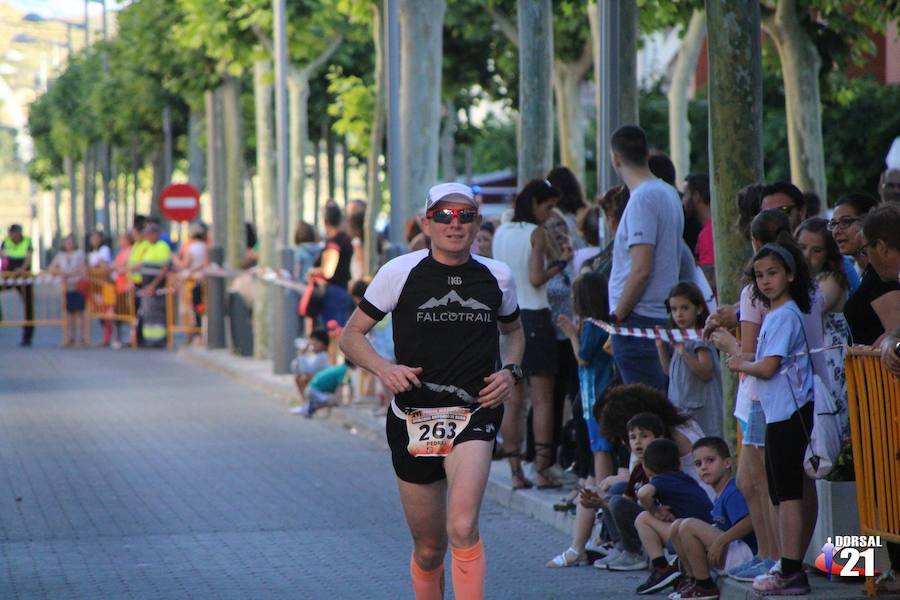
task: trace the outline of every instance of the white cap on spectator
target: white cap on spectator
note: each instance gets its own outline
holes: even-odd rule
[[[426,214],[436,204],[442,201],[466,203],[478,209],[478,206],[473,193],[469,186],[459,183],[442,183],[431,187],[426,198],[425,208]]]

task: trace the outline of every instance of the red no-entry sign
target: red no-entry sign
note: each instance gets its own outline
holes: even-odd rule
[[[162,213],[165,217],[173,221],[189,221],[195,218],[199,213],[199,206],[200,192],[193,186],[189,184],[178,183],[171,184],[164,188],[160,194],[158,202]]]

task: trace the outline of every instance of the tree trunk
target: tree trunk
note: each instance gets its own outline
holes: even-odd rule
[[[703,10],[695,10],[692,15],[678,53],[668,93],[669,149],[670,157],[675,166],[677,182],[683,182],[690,171],[690,123],[688,117],[688,90],[694,77],[698,59],[706,31],[706,17]]]
[[[111,175],[111,148],[108,143],[102,142],[98,146],[98,152],[100,156],[100,166],[103,197],[103,213],[102,224],[103,230],[106,235],[110,234],[112,221],[110,212],[110,208],[112,204]]]
[[[205,160],[203,149],[200,144],[203,127],[203,114],[196,110],[191,109],[189,114],[188,133],[188,149],[187,153],[188,165],[188,181],[199,190],[203,190],[205,186]]]
[[[336,201],[336,170],[335,161],[336,147],[334,133],[331,126],[331,118],[327,115],[323,118],[322,125],[322,132],[325,140],[326,146],[327,180],[328,201]]]
[[[308,116],[309,88],[309,80],[306,71],[297,69],[289,69],[287,82],[289,101],[290,172],[289,193],[291,200],[291,216],[294,221],[304,220],[305,172],[305,158],[307,151],[309,133]]]
[[[821,59],[814,43],[800,22],[796,0],[779,0],[775,12],[766,18],[764,24],[766,31],[772,39],[780,58],[784,84],[791,178],[792,183],[802,190],[815,192],[820,198],[827,199],[819,81]]]
[[[222,84],[223,102],[224,138],[226,151],[227,211],[227,230],[226,261],[230,267],[237,268],[245,252],[246,244],[243,191],[243,140],[240,104],[240,81],[231,76],[225,76]]]
[[[83,210],[82,214],[84,221],[82,233],[84,238],[95,228],[96,224],[95,206],[93,190],[94,171],[93,168],[95,150],[93,145],[89,145],[85,153],[82,165],[83,179],[82,183],[83,189]],[[85,240],[79,240],[80,245]]]
[[[158,148],[155,152],[152,162],[153,175],[150,202],[150,213],[152,217],[159,219],[162,224],[162,230],[167,231],[166,221],[161,212],[158,199],[161,192],[167,181],[166,172],[165,148]]]
[[[350,190],[349,189],[349,164],[350,154],[347,142],[347,138],[343,136],[340,147],[342,164],[341,162],[341,185],[344,204],[345,209],[349,201]]]
[[[110,195],[110,203],[108,220],[110,224],[110,229],[106,232],[111,242],[114,241],[113,234],[121,231],[121,222],[119,218],[119,208],[120,202],[117,160],[118,151],[114,148],[111,148],[108,166]]]
[[[443,120],[440,139],[440,180],[446,182],[456,180],[457,175],[455,164],[455,141],[454,137],[457,129],[458,123],[455,104],[452,100],[446,100],[443,104]]]
[[[320,215],[321,177],[321,155],[322,151],[321,144],[321,140],[317,139],[313,145],[314,149],[314,191],[313,222],[314,226],[318,227]]]
[[[267,61],[255,61],[254,66],[254,87],[256,130],[257,181],[258,187],[257,197],[260,213],[258,236],[260,244],[259,259],[259,266],[266,268],[277,268],[276,246],[279,228],[279,209],[275,185],[274,117],[273,104],[274,89],[271,83],[271,63]],[[253,311],[254,354],[256,358],[267,359],[272,355],[272,307],[275,291],[272,285],[258,282]]]
[[[383,18],[383,5],[380,0],[373,3],[373,23],[372,28],[375,53],[375,67],[374,71],[375,87],[375,102],[374,113],[367,164],[367,189],[368,205],[366,214],[365,243],[364,249],[366,258],[367,274],[374,274],[377,264],[377,236],[375,232],[375,223],[381,211],[382,199],[379,177],[380,171],[379,161],[384,143],[386,116],[384,46],[385,42],[385,30]]]
[[[553,132],[552,82],[553,78],[553,14],[550,0],[518,0],[519,69],[518,180],[519,188],[533,178],[544,176],[552,166]]]
[[[76,170],[72,158],[66,155],[63,159],[63,165],[65,174],[68,181],[69,195],[69,233],[73,235],[77,240],[80,236],[79,233],[78,204],[77,191],[78,191]]]
[[[405,206],[392,206],[392,210],[401,210],[405,220],[415,215],[427,194],[428,189],[437,179],[440,120],[442,52],[442,40],[445,0],[400,0],[401,64],[400,114],[404,116],[400,123],[402,159],[405,166],[402,199]]]
[[[225,166],[224,122],[222,115],[222,87],[215,90],[209,90],[205,94],[207,157],[206,164],[207,172],[206,181],[208,200],[211,204],[212,226],[212,244],[225,249],[227,240],[227,224],[228,216],[226,195],[227,185]]]
[[[734,303],[739,299],[742,268],[751,249],[736,227],[738,219],[737,193],[744,186],[764,180],[762,141],[762,77],[760,31],[760,3],[740,0],[720,0],[707,3],[707,22],[710,83],[709,90],[709,115],[712,209],[715,252],[715,266],[719,303]],[[723,369],[723,382],[727,403],[725,432],[729,432],[730,441],[734,443],[734,425],[731,410],[736,391],[736,380],[728,369]]]
[[[62,196],[62,184],[58,176],[53,178],[54,198],[54,230],[51,243],[54,251],[58,250],[60,247],[61,234],[63,222],[61,214]]]
[[[556,102],[560,163],[574,172],[580,182],[584,185],[585,169],[585,145],[584,134],[585,124],[581,107],[581,83],[593,63],[590,46],[588,44],[585,55],[586,59],[568,63],[558,60],[554,62],[553,77],[553,85]]]

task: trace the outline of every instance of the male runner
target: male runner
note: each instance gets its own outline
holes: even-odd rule
[[[379,270],[342,333],[340,347],[350,360],[374,374],[396,395],[387,416],[386,431],[405,515],[415,546],[410,566],[413,589],[417,600],[441,599],[444,587],[443,564],[448,542],[451,548],[453,586],[457,599],[483,599],[486,562],[478,528],[479,511],[488,476],[495,437],[502,420],[503,404],[521,376],[520,361],[525,347],[512,275],[505,263],[470,254],[470,248],[483,220],[471,190],[462,184],[446,183],[433,186],[427,195],[422,230],[431,240],[431,250],[419,250],[391,260]],[[390,363],[375,352],[364,335],[390,311],[392,318],[397,364]],[[499,349],[504,367],[495,371]]]

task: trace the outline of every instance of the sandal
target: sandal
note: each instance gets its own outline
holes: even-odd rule
[[[521,464],[520,455],[519,451],[507,452],[506,456],[509,461],[511,472],[511,486],[513,490],[530,489],[533,487],[533,483],[525,477]]]
[[[584,566],[589,564],[587,554],[586,552],[579,553],[571,547],[569,547],[562,553],[558,555],[546,563],[546,567],[554,568],[558,568],[576,566]]]
[[[554,511],[565,512],[576,509],[575,499],[579,496],[581,486],[576,486],[568,495],[561,498],[559,502],[553,504]]]
[[[540,490],[553,489],[558,489],[562,487],[562,484],[554,479],[547,473],[552,466],[554,461],[555,448],[554,444],[540,443],[535,442],[535,458],[536,470],[538,477],[545,483],[537,483],[536,487]]]

